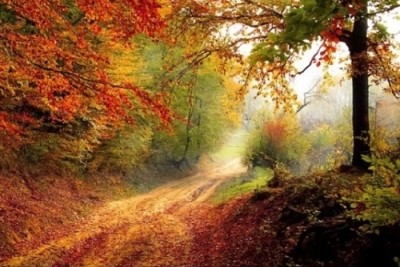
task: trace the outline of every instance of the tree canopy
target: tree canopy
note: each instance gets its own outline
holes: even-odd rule
[[[101,135],[104,137],[110,134],[110,126],[119,126],[121,122],[131,120],[127,110],[134,108],[131,98],[137,99],[138,105],[154,114],[165,122],[171,121],[171,115],[163,100],[163,96],[151,93],[128,82],[120,83],[112,79],[108,73],[110,65],[110,46],[120,43],[126,44],[132,36],[140,33],[155,36],[165,25],[159,13],[160,5],[155,1],[112,1],[104,0],[98,1],[62,0],[54,1],[30,0],[28,1],[1,1],[0,6],[1,65],[0,74],[0,122],[1,146],[8,147],[29,143],[29,130],[52,132],[60,131],[73,122],[104,126]]]
[[[235,107],[250,87],[255,87],[261,95],[268,96],[276,105],[290,111],[299,103],[291,79],[305,73],[314,65],[329,73],[329,66],[341,64],[353,81],[353,166],[366,167],[361,155],[370,153],[368,88],[372,81],[399,99],[400,93],[400,81],[395,39],[381,22],[382,16],[400,6],[399,1],[353,0],[269,0],[167,1],[146,1],[110,0],[93,1],[73,0],[33,1],[1,1],[0,6],[1,65],[0,70],[0,149],[5,150],[30,144],[43,133],[60,133],[73,136],[80,140],[95,140],[110,139],[128,123],[133,123],[137,113],[150,114],[169,126],[173,120],[185,120],[189,129],[193,125],[191,110],[181,111],[187,114],[173,114],[180,109],[174,105],[173,97],[189,98],[188,105],[193,104],[190,91],[198,84],[211,83],[215,89],[229,76],[225,83],[234,86],[229,99],[223,99],[226,107],[231,101]],[[173,54],[165,56],[151,72],[158,81],[145,83],[143,79],[124,77],[121,73],[122,57],[116,57],[117,51],[136,51],[132,37],[142,34],[168,47]],[[130,68],[144,68],[143,57],[132,58]],[[298,67],[298,63],[310,49],[316,50],[303,67]],[[247,60],[242,55],[249,47],[253,48]],[[174,94],[174,90],[189,90],[187,95]],[[211,78],[217,70],[226,76]],[[242,89],[235,88],[237,81],[243,85]],[[202,79],[190,82],[188,76]],[[206,107],[201,99],[197,108]],[[206,69],[210,70],[210,76],[202,74]],[[347,53],[339,47],[344,43]]]

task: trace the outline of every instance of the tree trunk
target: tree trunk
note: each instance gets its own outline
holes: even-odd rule
[[[184,150],[181,159],[177,161],[179,165],[186,161],[187,163],[187,156],[189,149],[190,146],[192,142],[191,130],[193,125],[192,124],[192,119],[195,107],[194,98],[195,83],[196,83],[195,79],[193,79],[189,85],[188,100],[188,112],[186,124],[186,140]]]
[[[367,0],[361,0],[359,4],[364,4],[356,16],[349,46],[351,56],[352,66],[353,111],[352,121],[353,125],[353,156],[352,165],[364,169],[368,169],[368,164],[362,160],[362,155],[366,154],[366,155],[370,154],[369,123],[369,88],[368,79],[367,36],[368,24],[366,15],[367,11]]]
[[[197,102],[199,103],[199,112],[197,120],[197,131],[199,132],[197,140],[197,147],[199,155],[201,154],[202,149],[203,133],[201,127],[202,117],[202,113],[203,103],[201,99],[197,98]]]

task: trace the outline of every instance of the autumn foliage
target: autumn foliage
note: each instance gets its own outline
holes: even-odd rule
[[[353,109],[353,122],[366,122],[362,125],[353,124],[354,148],[353,157],[370,151],[369,141],[381,136],[369,135],[368,78],[399,99],[400,66],[391,62],[398,55],[384,27],[380,26],[376,16],[400,6],[397,1],[357,0],[352,1],[280,0],[269,1],[235,0],[200,1],[182,0],[0,0],[0,176],[0,266],[310,266],[366,266],[376,237],[361,231],[362,220],[376,223],[378,227],[399,224],[399,206],[400,165],[398,149],[388,150],[394,143],[379,142],[383,154],[364,158],[374,172],[372,176],[347,166],[323,175],[316,174],[295,178],[288,169],[296,174],[338,165],[348,158],[348,140],[342,137],[350,127],[335,125],[323,125],[309,132],[304,130],[294,111],[298,101],[292,80],[314,66],[334,64],[340,42],[346,44],[349,52],[345,68],[353,80],[353,104],[363,103]],[[247,171],[238,158],[220,166],[211,154],[224,139],[224,134],[241,115],[240,104],[251,86],[260,95],[275,103],[276,108],[260,114],[249,125],[249,141],[242,156],[249,167],[264,166],[253,170],[254,175],[235,176]],[[400,264],[397,235],[387,243],[379,265]],[[200,170],[193,175],[164,185],[148,194],[138,195],[167,182],[177,172],[195,172],[195,163]],[[296,64],[314,44],[320,45],[303,68],[297,68]],[[216,206],[207,200],[219,192],[229,200]],[[250,56],[245,61],[241,48],[252,45]],[[366,167],[364,163],[359,156],[352,165]],[[230,179],[241,183],[223,184]],[[371,28],[367,25],[369,20],[375,20]],[[234,199],[230,196],[248,192]]]
[[[106,49],[116,43],[125,43],[132,35],[143,34],[153,36],[161,30],[164,24],[158,12],[159,6],[156,1],[129,1],[125,0],[115,1],[101,0],[97,1],[69,0],[47,1],[37,0],[21,1],[0,1],[0,19],[1,23],[0,34],[1,41],[0,48],[0,147],[9,148],[30,142],[31,132],[63,132],[74,122],[82,122],[103,129],[99,136],[106,138],[111,135],[110,126],[118,126],[124,121],[132,121],[128,110],[142,108],[157,116],[164,122],[171,121],[170,113],[164,104],[162,95],[156,95],[146,91],[129,82],[121,83],[111,79],[108,74],[110,50]]]

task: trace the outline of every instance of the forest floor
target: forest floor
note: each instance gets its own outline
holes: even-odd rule
[[[61,215],[69,212],[61,210],[63,205],[68,210],[70,204],[59,199],[53,203],[40,195],[33,195],[37,202],[44,201],[40,207],[29,204],[24,208],[24,203],[10,207],[13,197],[1,202],[0,215],[8,214],[13,216],[2,216],[0,242],[10,233],[26,234],[16,240],[11,249],[4,245],[0,254],[0,267],[85,267],[226,267],[230,266],[241,267],[325,266],[332,267],[371,267],[375,266],[398,267],[394,260],[400,254],[400,232],[398,226],[381,230],[379,235],[360,231],[361,222],[353,221],[347,214],[338,196],[346,190],[352,190],[364,181],[358,172],[332,172],[321,175],[286,179],[275,175],[268,186],[218,204],[210,200],[221,184],[247,171],[238,158],[219,165],[208,165],[196,174],[167,184],[147,193],[118,200],[87,205],[86,199],[83,204],[89,209],[85,215],[69,223],[60,223],[63,219],[52,210],[57,204],[62,206],[55,209]],[[53,217],[42,212],[46,207],[58,220],[48,221]],[[48,226],[39,234],[30,228]],[[37,218],[38,210],[42,210],[41,217]],[[22,215],[23,221],[17,221]]]
[[[246,168],[240,163],[240,159],[234,159],[217,166],[208,166],[194,175],[177,181],[171,182],[148,193],[126,199],[110,202],[94,211],[91,215],[73,225],[69,225],[64,234],[36,248],[28,245],[26,250],[1,263],[0,266],[141,266],[190,266],[190,259],[193,245],[193,239],[191,214],[206,209],[209,204],[206,201],[220,184],[226,180],[245,172]]]

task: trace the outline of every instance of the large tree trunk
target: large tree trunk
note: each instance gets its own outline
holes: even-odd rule
[[[362,160],[362,154],[370,154],[369,123],[369,88],[368,79],[367,36],[368,24],[366,15],[367,11],[367,0],[362,0],[358,2],[361,2],[365,4],[356,17],[349,46],[350,50],[352,65],[352,76],[353,98],[353,114],[352,118],[353,128],[353,156],[352,165],[358,167],[365,169],[368,167],[368,164]]]

